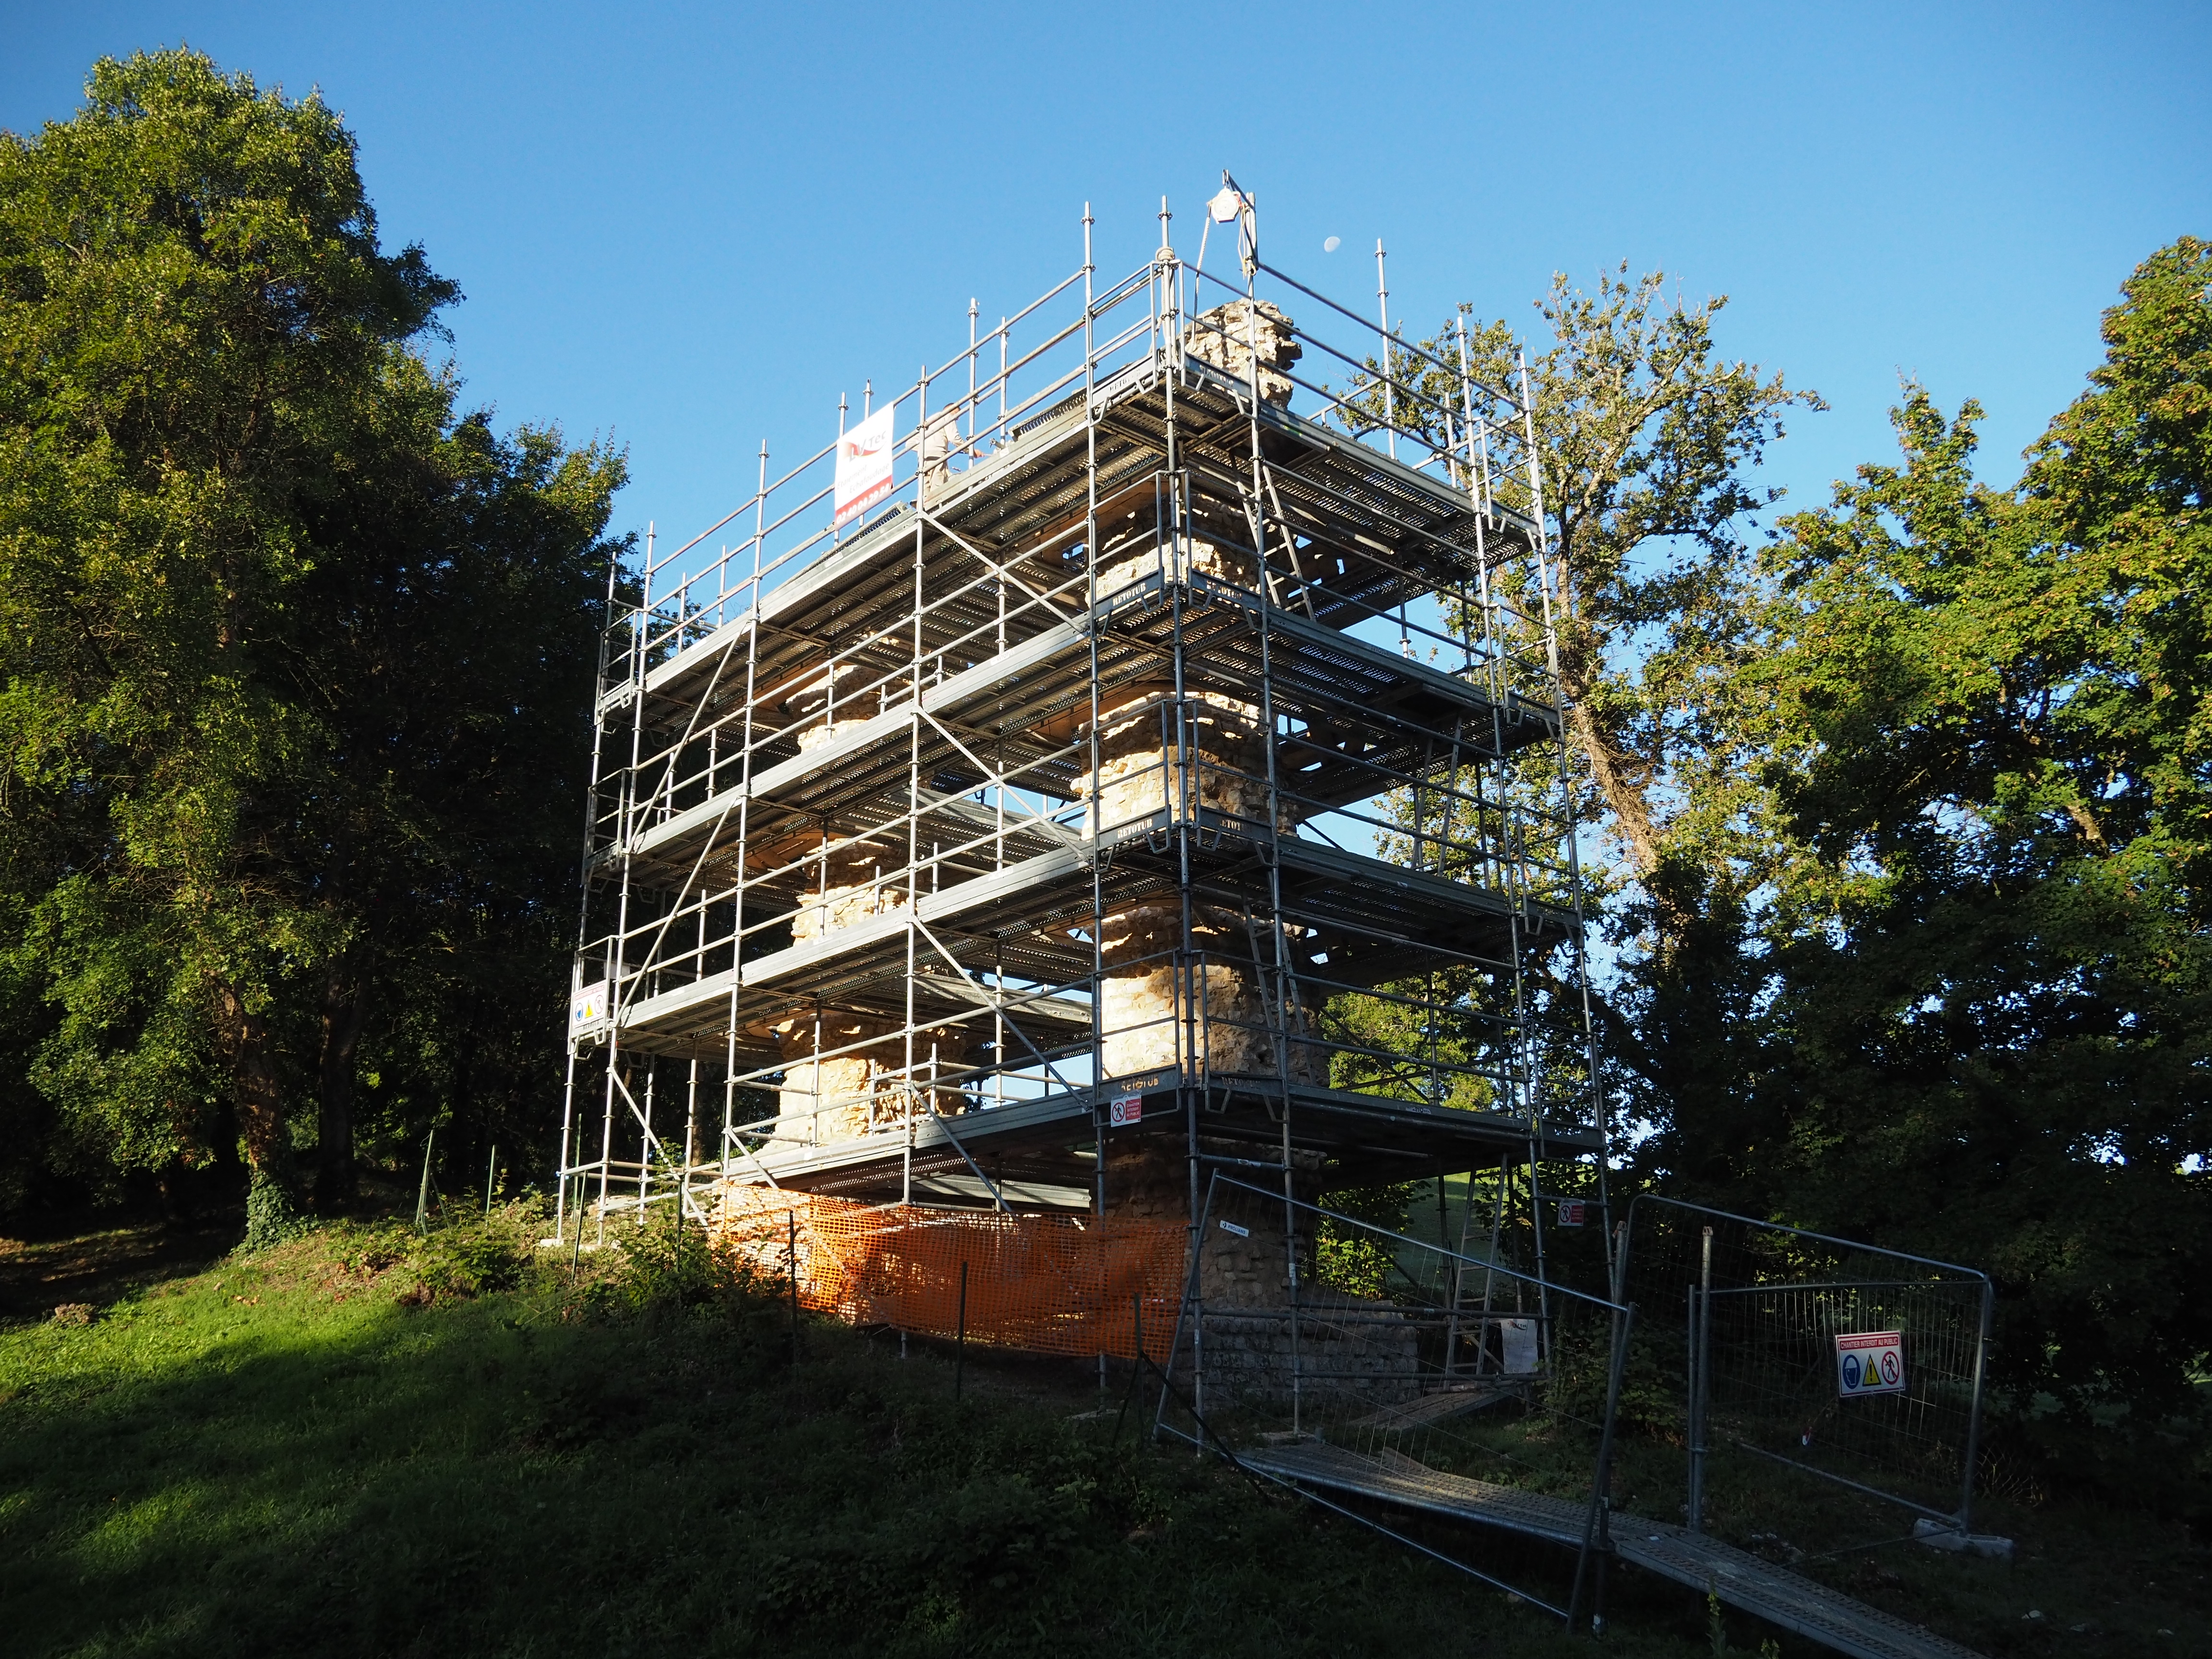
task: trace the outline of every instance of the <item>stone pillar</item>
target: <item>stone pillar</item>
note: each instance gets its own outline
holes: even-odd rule
[[[902,1119],[911,1091],[915,1113],[952,1114],[964,1109],[967,1099],[959,1087],[935,1080],[943,1073],[961,1071],[971,1064],[975,1037],[966,1027],[923,1028],[914,1033],[910,1078],[908,1042],[896,1021],[841,1010],[800,1008],[756,1028],[756,1035],[774,1038],[787,1066],[780,1092],[776,1138],[785,1144],[818,1144],[856,1138]],[[811,869],[811,891],[793,914],[793,945],[817,939],[907,905],[909,895],[902,878],[886,880],[885,872],[902,869],[908,852],[902,839],[839,837],[825,830]],[[849,714],[842,700],[857,688],[860,671],[844,665],[807,685],[786,701],[783,708],[807,723],[796,738],[802,753],[820,748],[841,730],[872,714],[874,698],[852,704]]]
[[[1189,1082],[1206,1073],[1273,1079],[1283,1066],[1262,970],[1273,967],[1273,941],[1228,907],[1193,906],[1187,956],[1182,900],[1169,895],[1116,911],[1103,918],[1099,1004],[1104,1073],[1110,1078],[1180,1067]],[[1259,831],[1268,823],[1267,742],[1260,707],[1213,690],[1188,687],[1181,715],[1188,753],[1180,752],[1173,683],[1165,679],[1121,687],[1101,710],[1095,823],[1102,832],[1146,818],[1172,825],[1198,813],[1215,814]],[[1155,521],[1151,503],[1101,530],[1097,584],[1102,597],[1164,574],[1171,582],[1255,589],[1261,578],[1255,524],[1239,502],[1194,495],[1174,533]],[[1293,387],[1282,374],[1300,355],[1285,317],[1271,304],[1237,301],[1205,313],[1187,334],[1188,354],[1248,383],[1256,356],[1262,400],[1286,404]],[[1279,1203],[1237,1218],[1249,1232],[1208,1238],[1201,1260],[1201,1285],[1209,1299],[1261,1306],[1281,1300],[1286,1279],[1282,1209]],[[1188,1221],[1189,1169],[1184,1152],[1154,1146],[1116,1153],[1109,1144],[1107,1185],[1110,1213]],[[1306,1010],[1289,1009],[1289,1066],[1295,1080],[1324,1081],[1325,1063],[1311,1044],[1295,1040],[1310,1025]],[[1274,827],[1288,834],[1296,818],[1285,813]]]
[[[1255,939],[1239,911],[1200,906],[1191,915],[1188,973],[1176,973],[1184,921],[1179,901],[1162,898],[1105,917],[1102,949],[1106,971],[1099,991],[1104,1070],[1110,1078],[1170,1067],[1271,1077],[1280,1066],[1259,970],[1272,964],[1271,942]],[[1171,824],[1205,812],[1261,829],[1268,822],[1268,740],[1260,707],[1209,690],[1188,688],[1181,718],[1188,755],[1180,752],[1173,684],[1164,680],[1121,687],[1101,712],[1095,822],[1102,832],[1146,817]],[[1239,503],[1194,495],[1173,534],[1155,522],[1151,503],[1101,530],[1097,589],[1103,597],[1165,572],[1172,581],[1225,584],[1249,592],[1261,581],[1255,526]],[[1187,332],[1188,355],[1248,382],[1256,358],[1262,400],[1285,405],[1293,388],[1283,373],[1301,354],[1287,318],[1271,303],[1237,301],[1204,313]],[[1320,1063],[1307,1044],[1291,1043],[1291,1074],[1313,1080]],[[1304,1010],[1290,1011],[1291,1036],[1306,1027]],[[1289,834],[1296,817],[1284,812],[1274,828]]]
[[[1194,319],[1185,337],[1189,356],[1225,371],[1240,383],[1249,385],[1255,356],[1258,363],[1259,390],[1261,400],[1281,407],[1289,404],[1294,388],[1285,372],[1302,357],[1302,347],[1292,332],[1292,319],[1269,301],[1237,300],[1216,307]]]

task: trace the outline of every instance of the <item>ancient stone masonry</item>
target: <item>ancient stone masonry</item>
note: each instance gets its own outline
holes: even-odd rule
[[[966,1071],[974,1034],[959,1026],[925,1028],[908,1036],[902,1021],[817,1004],[795,1009],[755,1027],[758,1035],[772,1037],[786,1066],[774,1135],[786,1145],[815,1145],[862,1137],[902,1119],[908,1110],[942,1115],[964,1109],[965,1094],[945,1079]],[[826,826],[813,836],[813,890],[791,915],[790,929],[794,945],[828,940],[837,932],[907,907],[912,895],[897,873],[909,862],[908,848],[896,835],[842,836]],[[830,671],[785,700],[784,709],[797,719],[797,744],[802,755],[817,750],[881,708],[881,696],[870,697],[857,666]]]
[[[1212,309],[1194,319],[1186,337],[1192,357],[1224,370],[1241,382],[1249,380],[1256,363],[1260,396],[1263,401],[1283,407],[1289,404],[1295,386],[1285,373],[1304,356],[1292,322],[1280,309],[1267,301],[1234,301]]]
[[[1572,802],[1553,677],[1546,561],[1528,410],[1407,345],[1261,266],[1250,201],[1226,188],[1212,222],[1238,225],[1231,284],[1166,247],[1110,282],[1092,261],[993,330],[978,307],[952,353],[905,390],[878,381],[823,408],[819,455],[760,458],[754,495],[688,543],[652,542],[605,641],[562,1137],[560,1226],[599,1231],[668,1205],[744,1238],[757,1266],[828,1285],[831,1232],[806,1242],[806,1205],[836,1208],[871,1265],[824,1308],[957,1309],[959,1267],[1029,1277],[992,1318],[1053,1352],[1164,1336],[1187,1291],[1220,1318],[1219,1359],[1264,1380],[1295,1291],[1336,1374],[1382,1386],[1411,1352],[1388,1309],[1329,1283],[1306,1204],[1334,1193],[1599,1153],[1604,1139],[1589,1071],[1552,1036],[1583,1017]],[[1199,1223],[1218,1178],[1270,1194]]]

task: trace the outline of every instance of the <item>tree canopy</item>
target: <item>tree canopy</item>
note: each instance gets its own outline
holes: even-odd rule
[[[512,1091],[546,1061],[550,1040],[516,1054],[479,1038],[487,1000],[525,1029],[554,1030],[560,982],[550,968],[568,907],[581,743],[611,549],[602,538],[623,457],[529,427],[501,437],[484,414],[460,411],[456,376],[424,356],[458,291],[415,246],[384,252],[343,125],[316,96],[294,100],[185,51],[100,62],[75,118],[0,141],[0,737],[8,1034],[18,1046],[16,1176],[27,1153],[94,1180],[208,1161],[239,1141],[276,1213],[289,1194],[295,1146],[316,1146],[323,1195],[343,1200],[353,1182],[353,1095],[365,1072],[394,1105],[427,1067]]]
[[[1554,540],[1567,578],[1560,673],[1590,822],[1613,854],[1595,872],[1609,965],[1599,988],[1602,1060],[1638,1182],[1759,1214],[1984,1266],[2000,1282],[2000,1378],[2014,1417],[2081,1424],[2181,1410],[2212,1341],[2212,1308],[2192,1288],[2212,1269],[2212,945],[2206,901],[2212,767],[2206,712],[2206,483],[2212,435],[2212,245],[2185,237],[2143,262],[2104,319],[2105,359],[2003,489],[1977,472],[1974,404],[1948,417],[1910,383],[1894,415],[1899,460],[1862,466],[1825,507],[1783,517],[1760,542],[1751,515],[1775,498],[1753,475],[1789,404],[1820,401],[1711,349],[1717,302],[1666,302],[1660,279],[1605,276],[1592,295],[1558,283],[1528,350]],[[1510,374],[1523,344],[1503,322],[1469,330],[1489,379]]]

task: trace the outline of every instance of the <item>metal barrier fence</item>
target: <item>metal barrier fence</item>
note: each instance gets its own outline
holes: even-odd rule
[[[1570,1621],[1593,1607],[1602,1617],[1613,1425],[1635,1310],[1472,1254],[1462,1254],[1217,1172],[1202,1207],[1181,1311],[1152,1374],[1161,1386],[1156,1430],[1184,1438]],[[1482,1553],[1465,1526],[1416,1539],[1376,1518],[1380,1504],[1507,1530],[1572,1551],[1571,1579],[1554,1587],[1540,1564],[1565,1561],[1556,1548]]]
[[[1984,1273],[1960,1266],[1647,1194],[1632,1202],[1620,1255],[1619,1294],[1650,1310],[1632,1366],[1679,1410],[1676,1425],[1687,1449],[1680,1506],[1690,1530],[1700,1531],[1709,1516],[1709,1480],[1722,1459],[1787,1468],[1931,1516],[1963,1532],[1969,1528],[1993,1291]]]

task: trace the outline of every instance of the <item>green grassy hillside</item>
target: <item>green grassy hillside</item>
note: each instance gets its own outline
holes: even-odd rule
[[[128,1292],[106,1306],[0,1329],[0,1622],[10,1655],[777,1653],[1147,1655],[1565,1654],[1557,1625],[1462,1575],[1182,1451],[1156,1448],[1079,1367],[969,1356],[958,1400],[949,1354],[809,1320],[795,1345],[788,1304],[665,1238],[571,1267],[527,1248],[540,1224],[522,1210],[421,1242],[393,1225],[343,1226]],[[1689,1596],[1623,1575],[1610,1646],[1628,1654],[1689,1655],[1729,1638]],[[2064,1625],[2019,1620],[2014,1591],[2057,1604],[1991,1564],[1972,1565],[1987,1650],[2045,1652]],[[1948,1559],[1905,1563],[1914,1573],[1960,1574]],[[1774,1634],[1745,1624],[1732,1639],[1750,1650]]]

